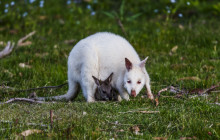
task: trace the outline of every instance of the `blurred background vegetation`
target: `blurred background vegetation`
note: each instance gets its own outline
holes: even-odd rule
[[[62,28],[63,23],[72,27],[78,26],[78,29],[91,23],[84,23],[86,18],[91,18],[91,20],[101,21],[105,18],[117,18],[121,20],[125,24],[132,24],[132,22],[139,22],[147,20],[157,19],[157,21],[161,21],[168,20],[176,21],[195,20],[199,18],[204,18],[208,19],[213,18],[220,18],[220,0],[140,0],[136,1],[130,0],[124,0],[120,1],[116,0],[107,0],[103,1],[95,0],[45,0],[16,0],[18,1],[10,0],[0,0],[0,33],[3,33],[4,35],[8,34],[8,30],[12,34],[19,32],[23,32],[27,30],[34,30],[41,27],[45,23],[47,24],[51,22],[55,24],[58,22]]]

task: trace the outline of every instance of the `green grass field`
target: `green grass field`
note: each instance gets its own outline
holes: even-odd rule
[[[136,3],[130,1],[125,3],[108,1],[104,3],[83,2],[78,4],[72,3],[67,5],[64,1],[61,0],[56,2],[50,1],[45,2],[43,8],[39,8],[39,0],[28,4],[22,1],[13,6],[9,6],[7,14],[3,14],[4,10],[2,8],[0,19],[0,51],[4,49],[7,41],[12,41],[16,43],[21,38],[33,31],[37,31],[34,35],[27,39],[32,44],[20,47],[16,47],[10,55],[0,59],[0,102],[4,102],[15,97],[27,97],[31,92],[36,92],[38,96],[48,96],[61,95],[67,93],[68,85],[58,89],[47,89],[30,91],[18,92],[20,90],[38,87],[59,85],[67,82],[67,58],[74,45],[81,39],[97,32],[106,31],[118,34],[126,38],[134,47],[142,59],[149,55],[146,67],[151,79],[152,92],[156,95],[162,89],[168,86],[172,85],[181,89],[185,89],[189,91],[193,89],[206,89],[220,82],[220,23],[218,11],[211,13],[202,10],[196,7],[194,13],[183,12],[183,18],[176,17],[177,13],[162,13],[154,14],[144,10],[144,5],[151,9],[157,4],[153,1],[151,6],[148,6],[150,2],[140,1]],[[144,88],[139,95],[129,101],[115,102],[105,102],[87,103],[81,93],[73,102],[59,102],[44,104],[33,104],[21,102],[6,104],[0,104],[0,138],[5,139],[13,139],[17,138],[22,139],[21,133],[26,130],[31,130],[36,129],[41,131],[28,136],[27,138],[34,139],[62,138],[69,139],[191,139],[220,139],[220,108],[219,104],[220,88],[216,88],[215,92],[211,92],[205,96],[194,96],[198,94],[192,94],[182,95],[181,98],[176,98],[175,94],[164,91],[159,99],[159,105],[157,106],[147,98],[143,98],[146,91]],[[117,21],[111,17],[113,13],[118,13],[120,19],[124,26],[120,27]],[[50,113],[51,109],[53,112],[53,125],[51,128]],[[71,44],[66,44],[64,40],[76,40]],[[0,6],[3,8],[5,3],[0,1]],[[13,89],[5,89],[4,86],[12,87]],[[161,7],[165,7],[165,3],[161,3]],[[20,67],[23,63],[27,67]],[[188,80],[183,79],[189,76]],[[126,33],[123,33],[123,27]],[[202,2],[200,6],[204,6]]]

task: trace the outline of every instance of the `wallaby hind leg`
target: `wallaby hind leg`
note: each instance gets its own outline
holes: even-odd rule
[[[83,93],[83,94],[86,99],[87,102],[95,102],[95,96],[96,88],[93,88],[95,87],[91,84],[85,83],[84,82],[82,87],[81,85]]]

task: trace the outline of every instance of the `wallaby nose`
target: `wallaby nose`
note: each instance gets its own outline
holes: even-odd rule
[[[136,97],[136,91],[135,90],[131,90],[131,95],[132,97]]]

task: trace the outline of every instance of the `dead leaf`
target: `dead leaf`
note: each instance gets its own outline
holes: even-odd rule
[[[171,50],[171,52],[175,53],[178,48],[177,44],[176,46],[174,46]]]
[[[213,70],[215,68],[212,66],[204,65],[202,68],[207,72]]]
[[[24,131],[23,132],[19,134],[22,136],[27,136],[31,135],[35,133],[42,133],[42,130],[32,129]]]
[[[19,63],[19,67],[24,68],[31,68],[31,66],[24,63]]]
[[[36,53],[35,56],[42,58],[46,56],[48,56],[48,52],[44,52],[46,53]]]
[[[200,82],[202,80],[198,77],[194,76],[190,77],[184,77],[177,80],[177,81],[190,80]]]
[[[192,139],[196,139],[198,138],[194,136],[192,137],[182,137],[179,139],[183,140]]]
[[[140,128],[139,127],[135,125],[136,126],[133,126],[129,129],[133,132],[135,131],[138,132],[140,131]]]
[[[182,68],[187,66],[187,64],[183,63],[181,64],[172,64],[171,67],[172,68],[176,70],[178,69],[182,69]]]
[[[167,137],[153,137],[153,139],[158,140],[167,140]]]
[[[83,112],[83,115],[86,115],[87,113],[88,112]]]
[[[63,19],[59,19],[59,23],[63,25],[64,23],[65,25],[65,21]]]
[[[178,25],[179,29],[184,30],[184,26],[180,24],[179,23],[179,27]]]
[[[14,29],[12,29],[8,32],[11,34],[17,34],[18,32],[18,30]]]
[[[3,70],[3,72],[8,74],[11,78],[14,76],[13,73],[12,73],[8,70]]]
[[[51,27],[48,32],[48,35],[51,35],[52,31],[53,31]]]
[[[6,27],[0,27],[0,31],[3,31],[8,28]]]
[[[22,77],[24,75],[20,72],[19,71],[19,76]]]
[[[173,47],[169,53],[170,56],[174,54],[174,52],[175,54],[178,48],[177,44],[176,46]]]
[[[156,104],[157,107],[159,105],[159,101],[157,97],[155,100]]]
[[[2,41],[0,41],[0,45],[4,45],[7,44]]]
[[[69,45],[73,45],[76,41],[75,39],[70,39],[72,40],[65,40],[64,43]]]
[[[130,132],[131,130],[134,134],[139,135],[143,135],[143,133],[138,133],[140,132],[140,128],[139,127],[135,125],[135,126],[130,127]]]
[[[118,132],[125,132],[123,131],[125,130],[122,129],[118,130]]]
[[[42,16],[38,16],[38,17],[40,20],[44,20],[47,19],[47,16],[46,16],[40,15]]]

